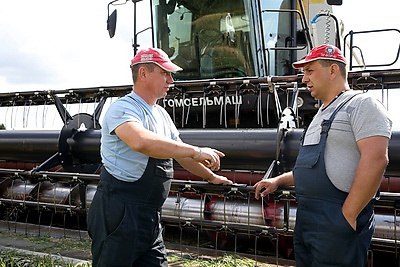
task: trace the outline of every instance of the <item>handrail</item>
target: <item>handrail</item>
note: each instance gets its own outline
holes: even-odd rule
[[[350,48],[349,70],[352,70],[353,68],[370,67],[385,67],[394,65],[398,60],[400,55],[400,42],[398,48],[396,57],[394,61],[390,63],[384,64],[368,64],[360,65],[353,66],[353,48],[357,48],[360,49],[358,47],[353,45],[354,37],[352,37],[356,34],[365,34],[383,32],[387,32],[391,31],[398,32],[400,35],[400,30],[398,29],[393,28],[390,28],[386,29],[371,30],[363,31],[350,31],[344,38],[344,43],[346,43],[347,38],[350,38]],[[344,56],[346,56],[346,46],[344,46]]]

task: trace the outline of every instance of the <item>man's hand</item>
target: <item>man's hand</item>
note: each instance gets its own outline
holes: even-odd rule
[[[255,195],[255,197],[257,200],[261,197],[259,196],[264,197],[268,194],[273,192],[276,191],[279,185],[276,178],[272,178],[268,179],[262,180],[256,183],[253,187],[256,188]],[[261,191],[262,189],[266,189],[262,192]]]
[[[232,185],[233,183],[232,181],[225,177],[220,175],[214,174],[212,178],[208,179],[208,182],[214,184],[219,184]]]
[[[356,231],[357,221],[357,217],[351,216],[346,210],[342,208],[342,211],[343,215],[349,224],[353,229],[355,231]]]
[[[220,157],[224,157],[225,155],[224,153],[215,149],[210,148],[206,147],[201,147],[203,148],[200,148],[199,154],[195,157],[193,159],[201,163],[208,168],[214,171],[219,170],[220,168]]]

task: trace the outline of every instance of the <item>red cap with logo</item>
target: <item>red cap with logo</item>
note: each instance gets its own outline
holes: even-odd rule
[[[321,45],[314,48],[309,52],[305,58],[299,61],[292,63],[293,67],[297,69],[297,68],[301,68],[306,64],[313,61],[322,59],[329,60],[333,60],[347,64],[347,62],[341,51],[335,46],[331,45]]]
[[[147,48],[139,51],[134,57],[131,61],[131,67],[134,65],[144,63],[153,63],[157,65],[163,69],[169,72],[171,72],[182,71],[183,69],[175,64],[170,60],[168,56],[163,50],[155,48]]]

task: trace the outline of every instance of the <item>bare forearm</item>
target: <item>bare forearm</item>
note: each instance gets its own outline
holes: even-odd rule
[[[208,180],[212,179],[212,178],[214,174],[210,169],[206,167],[202,164],[190,158],[180,158],[175,160],[185,169],[193,174],[194,174],[204,179]]]
[[[136,122],[126,122],[116,128],[115,132],[119,138],[123,141],[133,150],[151,157],[162,159],[175,158],[173,159],[189,158],[193,159],[197,162],[214,171],[220,169],[220,158],[225,156],[223,152],[210,148],[205,147],[201,148],[188,144],[182,142],[179,138],[175,141],[165,137],[160,136],[144,128]]]
[[[198,176],[207,180],[207,182],[214,184],[221,184],[230,185],[234,183],[226,177],[221,175],[219,175],[213,172],[202,163],[201,163],[196,160],[189,158],[179,158],[181,159],[177,159],[177,162],[184,168],[190,172]]]
[[[292,171],[281,174],[275,178],[278,179],[279,186],[293,186],[294,184],[294,180],[293,173]]]
[[[344,203],[342,209],[343,214],[345,217],[353,227],[355,230],[356,224],[356,219],[359,214],[372,198],[378,189],[383,175],[388,162],[388,138],[380,136],[374,136],[368,138],[362,139],[357,142],[357,145],[360,152],[360,158],[355,175],[349,194]]]
[[[343,206],[343,213],[345,213],[352,218],[356,218],[358,215],[375,195],[380,185],[383,174],[386,167],[387,162],[384,158],[380,161],[371,162],[367,160],[360,160],[356,173],[353,184],[351,188],[348,196]]]
[[[257,188],[256,189],[255,194],[255,198],[259,200],[259,197],[264,197],[268,194],[273,192],[276,191],[279,186],[290,186],[294,185],[294,180],[293,173],[291,172],[286,172],[276,177],[267,179],[264,179],[256,183],[253,187]]]
[[[174,158],[178,158],[189,157],[194,158],[199,154],[200,150],[197,146],[193,146],[179,141],[175,141],[158,135],[141,127],[138,123],[128,122],[121,125],[115,129],[115,132],[119,138],[120,138],[133,150],[141,153],[151,157],[163,159]]]
[[[153,139],[151,138],[146,139],[142,144],[132,148],[136,151],[155,158],[172,158],[176,159],[188,157],[190,158],[194,158],[198,155],[200,151],[199,147],[188,144],[178,141],[171,140],[158,137]]]

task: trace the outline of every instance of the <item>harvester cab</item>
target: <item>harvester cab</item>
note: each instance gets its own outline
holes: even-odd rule
[[[340,41],[335,33],[340,31],[332,25],[332,32],[328,31],[324,32],[321,27],[314,27],[312,33],[307,22],[321,10],[330,16],[332,9],[328,3],[315,3],[307,1],[267,1],[229,0],[217,1],[160,0],[152,3],[151,22],[153,44],[167,52],[171,59],[185,70],[175,75],[176,80],[187,80],[221,78],[258,77],[272,75],[286,75],[295,74],[290,62],[306,54],[309,49],[323,41],[338,45]],[[116,8],[108,20],[108,28],[111,37],[115,35],[116,23]],[[134,1],[135,9],[135,17],[141,17],[136,11],[136,6],[139,1]],[[138,43],[133,43],[134,48],[140,47]],[[324,40],[319,40],[316,36],[323,36]],[[144,33],[135,31],[134,36]],[[113,0],[109,5],[115,4]]]
[[[222,128],[277,127],[284,108],[296,103],[295,111],[297,125],[302,128],[309,123],[321,103],[311,97],[305,87],[301,86],[301,74],[291,66],[291,63],[302,58],[314,47],[321,44],[332,44],[344,50],[348,55],[351,70],[357,68],[388,66],[386,62],[367,66],[368,60],[354,37],[360,33],[351,32],[343,37],[343,23],[332,13],[332,5],[340,5],[342,1],[311,1],[281,0],[266,1],[252,0],[223,0],[219,1],[197,0],[160,0],[150,2],[151,11],[146,24],[142,9],[149,9],[147,1],[134,1],[134,29],[133,46],[135,54],[140,46],[137,40],[139,35],[147,34],[153,46],[164,49],[174,63],[182,67],[183,71],[174,74],[175,84],[162,104],[172,116],[177,126],[181,128]],[[116,8],[108,18],[107,28],[112,38],[116,32]],[[142,24],[151,25],[143,30],[137,30],[138,19]],[[393,62],[397,61],[399,51],[393,51]],[[110,15],[110,7],[121,2],[113,1],[107,6]]]

